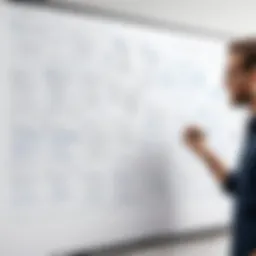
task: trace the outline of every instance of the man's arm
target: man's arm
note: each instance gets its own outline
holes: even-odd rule
[[[197,154],[208,167],[217,181],[221,183],[225,182],[228,176],[228,169],[221,159],[211,150],[205,145],[202,145],[196,152]]]
[[[206,137],[204,133],[200,128],[195,126],[190,126],[192,127],[187,128],[184,134],[184,137],[187,144],[198,157],[208,166],[211,171],[211,172],[218,182],[229,192],[235,192],[237,187],[237,179],[235,175],[234,174],[230,174],[227,167],[223,162],[208,146],[206,141]]]

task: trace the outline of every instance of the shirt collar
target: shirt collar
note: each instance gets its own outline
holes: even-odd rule
[[[254,116],[253,116],[249,119],[248,126],[248,131],[251,133],[256,134],[256,115]]]

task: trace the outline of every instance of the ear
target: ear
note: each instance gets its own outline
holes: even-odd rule
[[[250,72],[249,78],[252,84],[256,87],[256,65]]]

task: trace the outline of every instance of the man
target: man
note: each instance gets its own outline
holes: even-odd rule
[[[215,153],[211,151],[207,144],[206,137],[203,131],[198,127],[190,127],[186,129],[184,137],[188,145],[206,164],[212,172],[215,177],[227,191],[233,195],[236,203],[233,230],[233,241],[232,256],[256,256],[256,38],[254,39],[241,40],[233,42],[229,45],[228,57],[226,75],[226,88],[230,98],[231,103],[236,106],[246,106],[250,112],[250,117],[246,129],[245,143],[241,155],[240,164],[235,172],[230,173],[228,169]]]

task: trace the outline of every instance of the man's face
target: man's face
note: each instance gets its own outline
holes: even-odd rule
[[[228,57],[226,71],[226,88],[228,92],[230,100],[233,105],[246,105],[250,102],[252,93],[251,92],[251,80],[249,74],[243,68],[243,56],[240,54],[235,53],[231,53]]]

